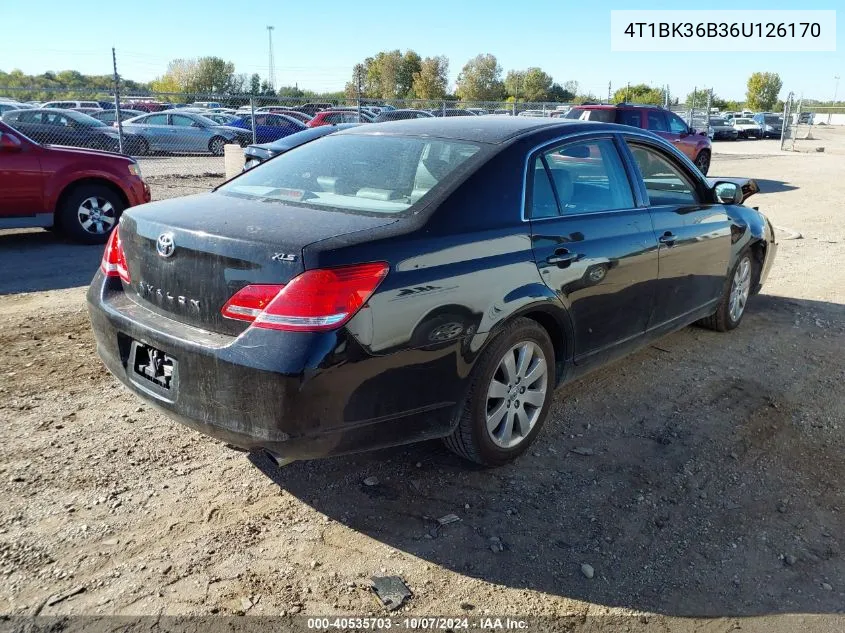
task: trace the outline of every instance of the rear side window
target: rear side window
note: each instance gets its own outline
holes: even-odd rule
[[[620,124],[641,128],[641,113],[637,110],[627,110],[624,109],[618,110],[616,122]]]
[[[608,108],[602,109],[591,109],[573,108],[565,117],[569,119],[574,119],[595,121],[613,123],[616,119],[616,110]]]
[[[611,139],[599,139],[561,145],[536,157],[531,174],[533,186],[529,204],[529,215],[533,218],[540,218],[632,208],[634,204],[631,188],[620,157]]]
[[[628,143],[643,178],[651,206],[694,205],[699,203],[694,183],[684,172],[684,171],[660,151],[646,146],[633,143]]]

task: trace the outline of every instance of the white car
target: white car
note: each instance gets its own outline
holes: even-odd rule
[[[758,123],[750,118],[734,118],[732,121],[733,126],[737,131],[739,135],[739,138],[753,138],[758,139],[763,137],[763,131]]]

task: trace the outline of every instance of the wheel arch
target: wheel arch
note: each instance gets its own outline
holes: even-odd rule
[[[565,370],[571,359],[574,346],[573,337],[574,333],[570,316],[553,291],[544,285],[531,286],[531,291],[523,295],[525,300],[497,322],[489,331],[489,335],[484,347],[490,344],[491,340],[514,320],[518,318],[528,318],[538,323],[549,335],[555,354],[555,371],[556,385],[560,384],[565,377]]]

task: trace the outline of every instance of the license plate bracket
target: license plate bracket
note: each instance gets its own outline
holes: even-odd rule
[[[161,350],[137,341],[132,341],[129,359],[128,373],[133,382],[140,387],[150,390],[169,399],[176,388],[178,377],[178,364],[176,359]]]

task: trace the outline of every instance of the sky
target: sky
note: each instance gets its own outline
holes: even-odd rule
[[[139,3],[74,4],[63,0],[39,0],[37,12],[3,9],[3,36],[0,40],[0,70],[20,69],[29,74],[72,69],[87,74],[109,74],[112,68],[111,47],[116,47],[119,72],[125,78],[146,82],[165,72],[169,59],[214,55],[235,63],[236,72],[268,74],[268,25],[273,25],[276,83],[321,91],[341,90],[352,74],[352,65],[381,50],[412,49],[422,56],[446,55],[450,62],[450,87],[467,60],[480,53],[494,53],[504,70],[540,66],[558,82],[577,80],[582,91],[606,98],[609,81],[614,91],[628,82],[668,85],[672,95],[682,98],[695,87],[712,87],[722,99],[743,99],[747,77],[754,71],[777,71],[783,80],[782,98],[788,91],[811,98],[832,99],[837,75],[845,77],[845,10],[837,15],[837,52],[791,53],[732,53],[719,51],[690,53],[611,53],[609,28],[611,9],[679,9],[678,3],[658,0],[576,2],[572,0],[533,0],[521,4],[503,0],[351,3],[347,0],[254,0],[233,3],[204,0],[144,0]],[[779,0],[709,0],[688,9],[845,9],[841,0],[808,0],[804,4]],[[12,0],[0,0],[0,5],[21,6]],[[838,95],[845,95],[845,80]]]

